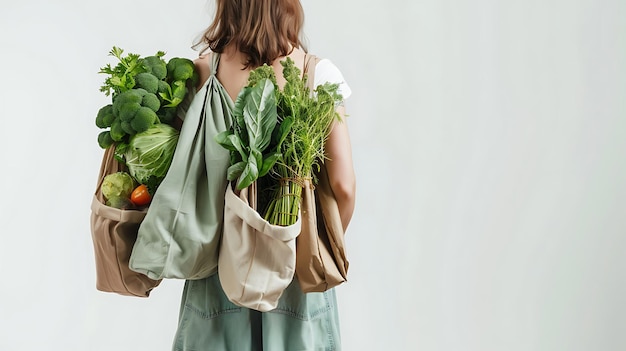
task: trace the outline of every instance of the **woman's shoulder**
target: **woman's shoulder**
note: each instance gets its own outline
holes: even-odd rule
[[[208,52],[210,53],[205,53],[201,54],[195,59],[193,61],[196,68],[199,72],[201,72],[206,71],[210,73],[210,60],[212,53]]]
[[[205,53],[200,55],[195,59],[193,61],[197,72],[199,76],[199,86],[200,88],[207,79],[208,79],[211,74],[211,53]]]
[[[352,92],[350,87],[347,83],[341,70],[331,59],[315,56],[316,58],[314,81],[314,86],[322,85],[326,83],[339,84],[339,93],[346,99],[350,96]]]

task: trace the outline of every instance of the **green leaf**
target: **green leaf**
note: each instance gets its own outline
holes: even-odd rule
[[[233,135],[233,131],[231,130],[226,130],[216,135],[215,138],[216,142],[220,145],[226,149],[230,151],[237,151],[230,138],[228,136]]]
[[[257,150],[261,152],[268,146],[271,139],[272,132],[277,123],[277,118],[276,97],[274,91],[274,84],[268,79],[263,79],[256,85],[250,89],[249,95],[243,110],[243,116],[247,131],[249,145],[251,150]]]
[[[237,185],[237,189],[241,190],[251,185],[258,178],[259,174],[258,167],[256,162],[256,158],[252,157],[249,157],[244,169],[238,181]]]
[[[176,81],[170,84],[172,88],[172,95],[174,98],[178,98],[181,102],[183,100],[187,92],[187,89],[184,81]]]
[[[238,95],[233,108],[233,128],[236,135],[238,135],[244,144],[247,144],[247,140],[248,138],[245,132],[245,123],[243,115],[244,108],[246,104],[246,100],[250,92],[251,88],[249,87],[244,87]]]
[[[259,177],[262,177],[266,175],[271,169],[277,161],[282,155],[280,152],[275,152],[265,157],[260,171],[259,172]]]
[[[168,104],[162,106],[165,107],[175,107],[179,105],[179,104],[184,100],[176,97],[175,97],[171,99]]]
[[[229,181],[233,181],[240,177],[243,171],[247,164],[244,160],[234,164],[229,167],[227,171],[227,178]]]
[[[251,150],[250,154],[250,158],[255,158],[256,164],[257,165],[262,165],[263,163],[263,156],[261,152],[257,150]]]
[[[277,147],[280,147],[289,134],[291,130],[294,123],[294,118],[290,116],[286,116],[283,120],[279,126],[277,136],[278,134],[278,139],[276,142]]]
[[[180,81],[176,81],[171,84],[168,84],[164,91],[159,92],[159,95],[163,101],[168,102],[168,104],[165,104],[161,107],[177,107],[184,99],[187,92],[187,89],[184,82]]]
[[[248,153],[246,152],[245,148],[242,144],[241,140],[236,135],[232,134],[228,136],[230,142],[233,146],[239,153],[244,161],[247,161],[248,157]]]
[[[247,97],[249,94],[252,88],[250,87],[244,87],[239,93],[235,101],[233,111],[233,115],[237,117],[243,118],[243,112]]]
[[[146,184],[151,176],[157,177],[159,182],[164,178],[171,164],[176,146],[179,136],[179,131],[167,124],[158,123],[153,125],[146,131],[136,134],[130,139],[129,144],[125,153],[126,164],[130,173],[139,183]]]
[[[117,161],[125,165],[126,164],[125,155],[126,151],[128,150],[129,146],[127,143],[121,142],[119,142],[115,144],[115,149],[114,156]]]

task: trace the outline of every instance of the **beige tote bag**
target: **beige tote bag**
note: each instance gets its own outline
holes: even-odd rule
[[[106,175],[127,170],[114,157],[114,145],[105,150],[100,170],[96,190],[92,200],[90,221],[96,268],[96,286],[97,290],[129,296],[148,297],[151,290],[160,284],[160,280],[153,280],[143,274],[132,271],[129,267],[129,261],[132,249],[137,237],[139,227],[146,214],[146,210],[124,210],[106,206],[101,190],[101,185]]]
[[[322,164],[317,175],[318,181],[314,188],[310,183],[303,189],[301,203],[302,229],[297,241],[297,252],[296,275],[303,292],[322,292],[341,284],[347,280],[348,263],[344,241],[344,232],[336,198],[330,186],[330,181],[324,164]],[[307,76],[308,89],[314,90],[314,82],[315,68],[319,58],[313,55],[307,55],[304,72]]]
[[[242,190],[238,197],[234,192],[232,182],[227,188],[225,196],[224,227],[218,262],[218,273],[223,290],[230,301],[238,305],[263,312],[269,311],[276,308],[279,299],[283,292],[291,282],[294,276],[296,256],[296,238],[301,230],[300,219],[292,226],[280,226],[272,225],[262,217],[256,210],[256,183]]]
[[[344,241],[344,233],[337,203],[324,165],[322,165],[318,177],[318,183],[314,189],[309,182],[303,190],[300,210],[302,222],[301,227],[301,232],[297,239],[297,249],[296,276],[303,292],[322,292],[341,284],[347,280],[348,263]]]

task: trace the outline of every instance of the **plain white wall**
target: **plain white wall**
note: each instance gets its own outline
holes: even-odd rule
[[[310,51],[335,61],[355,91],[348,104],[359,190],[357,210],[347,238],[351,267],[348,283],[338,288],[345,350],[499,351],[504,350],[626,350],[626,171],[626,15],[626,3],[618,0],[477,0],[435,0],[380,2],[303,0]],[[92,1],[3,1],[0,17],[1,174],[0,315],[0,350],[169,350],[175,331],[182,281],[165,281],[147,300],[96,292],[89,224],[89,206],[102,153],[96,142],[95,114],[108,100],[98,89],[104,77],[96,72],[110,60],[106,55],[113,44],[145,56],[164,49],[171,56],[195,57],[189,46],[210,20],[210,1]]]

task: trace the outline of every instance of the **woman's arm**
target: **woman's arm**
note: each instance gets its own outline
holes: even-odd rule
[[[326,166],[331,186],[337,201],[344,231],[347,229],[353,214],[355,205],[356,183],[355,175],[353,165],[351,145],[347,125],[345,119],[345,108],[340,106],[337,110],[341,117],[341,121],[335,121],[331,132],[325,146],[328,159],[326,162]]]

